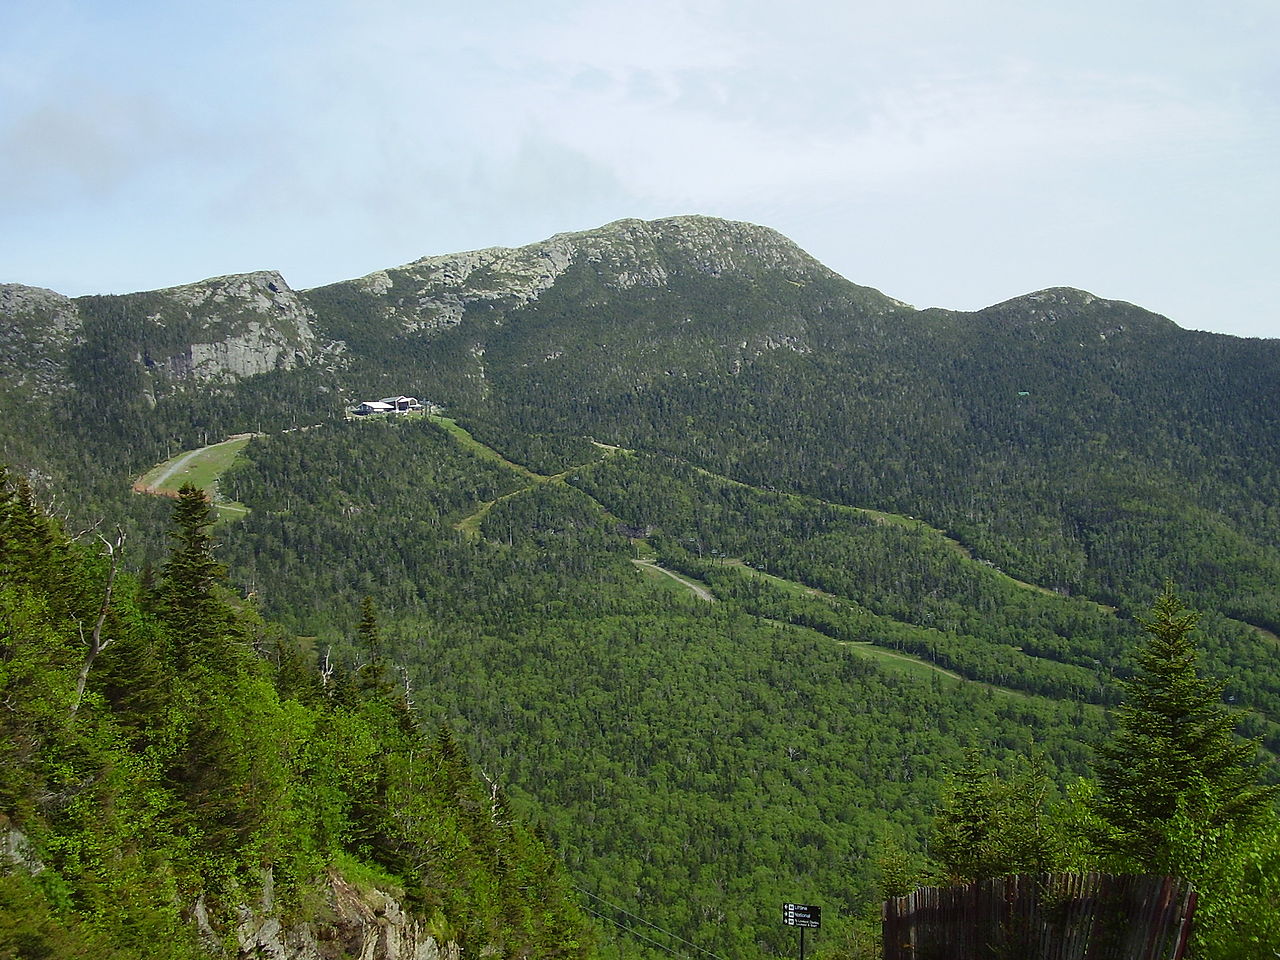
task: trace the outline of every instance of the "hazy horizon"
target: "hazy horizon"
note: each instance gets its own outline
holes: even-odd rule
[[[197,6],[15,0],[0,15],[0,281],[46,286],[68,295],[156,289],[225,274],[275,268],[297,289],[327,284],[429,256],[491,246],[518,246],[617,220],[701,213],[771,226],[845,277],[921,307],[973,310],[1048,286],[1071,286],[1154,310],[1184,327],[1251,336],[1280,336],[1272,279],[1280,195],[1273,167],[1280,145],[1280,71],[1272,55],[1280,36],[1280,10],[1256,0],[1235,0],[1216,7],[1082,4],[1050,11],[983,2],[960,9],[932,0],[882,9],[821,2],[656,2],[638,10],[614,1],[551,0],[535,9],[501,1],[473,9],[402,2],[213,2]]]

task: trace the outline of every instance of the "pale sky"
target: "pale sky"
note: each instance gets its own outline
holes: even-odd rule
[[[974,309],[1047,286],[1070,285],[1161,312],[1185,328],[1280,338],[1277,289],[1280,219],[1280,4],[1273,0],[963,0],[701,0],[560,0],[441,3],[430,0],[4,0],[0,5],[0,278],[76,295],[149,289],[254,269],[279,269],[294,288],[314,287],[438,253],[528,243],[622,218],[701,213],[773,226],[845,277],[919,306]]]

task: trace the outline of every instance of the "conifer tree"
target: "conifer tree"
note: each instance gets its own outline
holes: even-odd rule
[[[934,824],[929,853],[937,871],[946,882],[959,883],[1018,873],[1043,873],[1058,867],[1064,858],[1063,844],[1051,805],[1050,784],[1043,756],[1036,754],[1020,761],[1006,776],[995,769],[975,750],[968,751],[964,764],[949,778]]]
[[[27,481],[21,477],[11,480],[7,473],[0,473],[0,528],[4,532],[0,539],[0,564],[8,575],[30,584],[39,583],[48,592],[50,601],[63,608],[70,602],[73,593],[67,558],[67,539],[57,531],[54,523],[36,503],[34,495]]]
[[[360,652],[369,659],[358,669],[356,680],[358,689],[364,692],[376,691],[380,694],[387,694],[391,689],[386,677],[384,656],[376,609],[372,598],[366,595],[361,602],[361,618],[357,628],[357,638]]]
[[[209,530],[213,522],[207,497],[201,489],[187,483],[180,490],[173,517],[173,549],[163,568],[160,590],[161,610],[179,640],[178,661],[183,667],[195,661],[195,649],[202,648],[205,655],[214,652],[212,640],[225,632],[229,625],[228,612],[216,598],[214,590],[224,571],[213,557],[213,540]]]
[[[1143,625],[1150,637],[1138,654],[1138,671],[1129,682],[1111,739],[1101,749],[1097,770],[1098,792],[1092,804],[1102,827],[1098,841],[1101,848],[1143,869],[1185,873],[1188,826],[1206,837],[1225,828],[1247,827],[1265,816],[1275,800],[1277,788],[1260,786],[1255,743],[1234,737],[1235,722],[1221,702],[1222,683],[1199,676],[1193,632],[1197,619],[1167,585]]]
[[[369,657],[370,663],[380,665],[382,661],[382,646],[376,610],[372,598],[366,595],[362,600],[361,607],[361,619],[357,629],[357,633],[361,648]]]

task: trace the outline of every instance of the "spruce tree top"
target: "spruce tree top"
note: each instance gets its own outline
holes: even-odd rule
[[[1178,817],[1189,819],[1207,830],[1252,823],[1272,805],[1277,789],[1260,786],[1255,742],[1241,740],[1234,735],[1235,722],[1221,702],[1222,683],[1199,676],[1193,632],[1197,620],[1167,584],[1148,619],[1141,622],[1149,637],[1137,655],[1138,671],[1126,684],[1126,695],[1111,740],[1099,750],[1097,812],[1109,830],[1103,845],[1146,868],[1165,870],[1178,866],[1170,862],[1170,824]]]

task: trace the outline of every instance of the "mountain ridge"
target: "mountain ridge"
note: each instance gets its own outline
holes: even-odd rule
[[[970,338],[989,320],[1026,328],[1037,339],[1089,312],[1100,314],[1097,324],[1076,333],[1105,340],[1112,335],[1189,333],[1170,320],[1124,301],[1110,300],[1067,286],[1033,291],[977,310],[921,309],[835,273],[780,233],[766,226],[691,214],[655,220],[622,219],[592,229],[559,233],[532,244],[431,255],[356,278],[295,290],[277,270],[256,270],[127,294],[68,297],[52,290],[20,284],[0,284],[0,329],[8,346],[0,356],[0,377],[16,388],[51,396],[64,394],[76,356],[97,350],[94,339],[132,340],[129,359],[139,366],[149,404],[164,391],[315,365],[340,372],[371,336],[384,341],[393,336],[434,338],[481,313],[498,323],[535,305],[576,276],[591,275],[597,303],[616,295],[670,292],[705,282],[739,282],[748,291],[772,286],[768,298],[795,303],[772,329],[745,318],[744,328],[756,329],[732,351],[728,335],[708,349],[734,353],[725,361],[733,367],[779,345],[821,352],[844,338],[823,333],[822,317],[835,312],[949,328],[948,340]],[[471,353],[482,353],[488,346],[472,336]]]
[[[969,312],[938,306],[919,308],[848,279],[828,268],[775,229],[755,224],[700,215],[684,215],[648,221],[629,217],[586,230],[560,232],[546,239],[515,247],[496,246],[460,252],[428,255],[358,277],[297,289],[277,270],[265,269],[215,276],[182,284],[121,294],[68,297],[54,290],[17,283],[0,284],[0,316],[8,318],[55,306],[63,326],[68,313],[79,314],[79,304],[94,298],[170,298],[188,306],[200,307],[210,300],[226,304],[245,301],[239,312],[269,314],[274,307],[292,324],[294,337],[310,347],[312,315],[297,305],[298,296],[349,285],[379,297],[412,280],[445,290],[463,287],[479,270],[508,275],[509,282],[471,291],[466,300],[444,294],[436,308],[442,319],[436,324],[422,317],[405,321],[408,330],[458,323],[463,303],[504,298],[523,305],[551,286],[580,255],[593,264],[609,261],[617,274],[615,285],[620,288],[663,284],[668,278],[667,256],[659,256],[658,241],[665,241],[711,276],[734,272],[758,273],[760,269],[791,268],[811,277],[834,278],[887,298],[894,306],[917,313],[974,316],[1052,298],[1074,300],[1080,305],[1136,306],[1125,301],[1104,299],[1079,288],[1056,286],[1032,291]],[[247,367],[240,376],[266,371]]]

